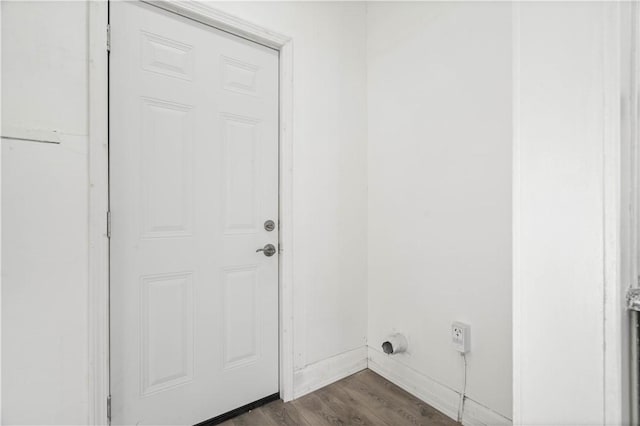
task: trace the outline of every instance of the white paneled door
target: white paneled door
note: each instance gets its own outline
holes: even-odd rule
[[[278,254],[267,245],[278,246],[278,52],[141,2],[111,2],[110,110],[111,308],[111,374],[112,420],[113,424],[195,424],[278,392]],[[276,224],[273,230],[264,223],[271,220]]]

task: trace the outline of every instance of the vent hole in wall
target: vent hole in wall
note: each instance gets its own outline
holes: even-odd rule
[[[393,345],[388,341],[387,341],[382,344],[382,346],[383,352],[387,354],[392,354],[393,352]]]

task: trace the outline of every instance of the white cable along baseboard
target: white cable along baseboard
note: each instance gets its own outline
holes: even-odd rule
[[[401,363],[395,359],[369,347],[368,352],[368,368],[445,414],[455,420],[457,415],[458,403],[460,396],[459,392],[441,384]],[[467,397],[465,401],[465,407],[462,421],[463,425],[475,426],[494,425],[506,426],[512,424],[511,420]]]
[[[459,392],[441,384],[373,348],[364,346],[312,364],[294,373],[294,398],[298,398],[364,369],[368,368],[455,420],[460,396]],[[489,425],[508,426],[512,425],[512,420],[467,397],[462,422],[466,426],[485,426]]]

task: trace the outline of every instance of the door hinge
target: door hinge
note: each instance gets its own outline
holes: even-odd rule
[[[107,52],[110,52],[111,50],[111,33],[110,24],[107,24],[106,29],[106,44]]]
[[[111,213],[109,210],[107,213],[107,238],[111,238]]]
[[[111,422],[111,396],[110,394],[107,398],[107,418],[109,425]]]

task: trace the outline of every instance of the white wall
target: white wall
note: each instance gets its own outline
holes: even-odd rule
[[[621,390],[605,384],[622,378],[610,375],[610,359],[604,356],[620,341],[604,339],[606,319],[604,309],[611,297],[611,284],[606,274],[603,225],[606,221],[603,196],[608,189],[603,186],[609,146],[618,144],[607,132],[607,118],[613,120],[612,127],[617,127],[616,118],[606,107],[619,102],[620,92],[610,92],[609,79],[618,77],[605,74],[607,69],[614,66],[611,54],[618,40],[609,45],[604,27],[615,3],[589,2],[546,3],[542,2],[523,2],[518,6],[515,24],[514,103],[515,134],[514,177],[514,412],[517,424],[614,424],[622,418],[620,402],[611,404]],[[616,322],[621,318],[614,316],[608,320]]]
[[[511,7],[508,3],[464,2],[368,3],[368,54],[369,262],[369,345],[374,367],[398,380],[406,366],[422,385],[406,385],[429,399],[427,387],[432,385],[443,410],[455,413],[457,400],[447,392],[460,389],[462,385],[462,359],[451,346],[450,328],[453,320],[471,324],[471,351],[468,357],[468,398],[510,419],[512,410],[511,313]],[[384,336],[394,330],[407,333],[409,352],[389,358],[378,356]]]
[[[55,138],[53,130],[59,131],[60,145],[2,139],[2,352],[2,424],[86,423],[88,394],[87,307],[87,120],[87,79],[86,4],[80,2],[58,3],[34,3],[2,2],[2,135],[22,136],[27,130],[44,138]]]
[[[277,31],[293,38],[294,78],[294,279],[296,288],[295,365],[300,368],[338,354],[364,346],[366,342],[366,184],[366,49],[365,5],[361,2],[211,2],[214,7]]]
[[[395,328],[409,336],[410,353],[384,365],[406,378],[455,394],[461,383],[461,361],[449,345],[449,324],[456,319],[472,325],[472,351],[469,357],[469,409],[484,407],[510,418],[511,354],[510,312],[511,96],[515,98],[515,210],[514,413],[517,424],[602,424],[605,414],[603,315],[603,126],[603,3],[523,3],[515,37],[515,93],[511,89],[511,11],[506,3],[422,3],[370,3],[367,17],[362,3],[216,3],[217,7],[294,37],[295,53],[295,189],[295,364],[306,384],[322,377],[322,365],[330,370],[343,361],[358,361],[367,333],[372,366],[395,358],[380,357],[377,351],[383,335]],[[2,131],[60,138],[58,145],[2,139],[2,339],[2,423],[86,424],[88,387],[87,345],[87,3],[2,2]],[[370,282],[367,308],[367,274]]]
[[[2,47],[3,129],[47,135],[58,129],[62,134],[60,146],[3,140],[2,172],[3,198],[3,347],[3,423],[60,424],[83,424],[87,422],[88,377],[87,356],[87,62],[87,3],[2,2]],[[365,7],[363,3],[253,3],[231,4],[217,3],[213,5],[294,38],[294,211],[295,351],[296,379],[310,389],[326,377],[311,365],[324,360],[338,374],[346,361],[366,366],[366,192],[366,92]]]

